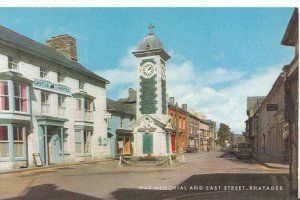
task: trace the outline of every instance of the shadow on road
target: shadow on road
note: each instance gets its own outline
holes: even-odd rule
[[[235,163],[244,164],[242,163],[246,164],[250,164],[254,162],[251,161],[251,158],[247,157],[238,159],[232,154],[231,154],[228,152],[223,152],[223,154],[217,157],[222,158],[223,158],[227,160],[229,160]]]
[[[288,198],[287,174],[251,173],[246,174],[244,173],[230,174],[219,173],[215,174],[193,175],[177,186],[164,186],[155,185],[139,186],[144,187],[143,189],[139,188],[135,189],[123,188],[117,190],[111,193],[113,199],[122,200],[128,199],[132,200],[141,199],[149,200],[168,199],[238,199],[284,199]],[[262,186],[278,186],[277,189],[269,187],[269,190],[265,188],[263,190]],[[233,188],[230,186],[238,186]]]
[[[5,199],[4,200],[54,200],[60,200],[58,199],[67,200],[100,200],[102,199],[74,192],[61,189],[57,189],[59,188],[54,184],[43,184],[45,185],[41,185],[30,187],[28,190],[25,195],[22,196]]]

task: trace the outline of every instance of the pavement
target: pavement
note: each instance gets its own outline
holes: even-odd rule
[[[120,167],[117,160],[108,160],[104,162],[81,163],[77,165],[58,166],[33,170],[25,170],[18,173],[8,173],[0,175],[0,199],[7,200],[38,200],[42,199],[49,200],[62,199],[79,200],[83,199],[90,200],[98,199],[136,200],[143,199],[147,200],[172,199],[208,199],[213,200],[218,199],[265,200],[280,199],[293,200],[298,198],[289,197],[288,178],[288,170],[282,169],[269,168],[262,164],[248,159],[237,159],[233,156],[225,152],[215,151],[203,152],[185,154],[185,163],[179,166],[159,168],[160,167],[146,167],[126,166]],[[265,187],[272,186],[272,188]]]

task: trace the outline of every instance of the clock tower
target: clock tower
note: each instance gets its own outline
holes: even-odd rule
[[[132,125],[134,136],[134,155],[145,155],[150,154],[156,156],[166,155],[170,154],[170,136],[169,132],[172,128],[170,122],[170,118],[168,115],[166,73],[166,61],[171,58],[164,49],[163,45],[153,31],[154,26],[150,23],[148,35],[142,39],[138,46],[136,51],[133,53],[136,58],[137,68],[137,102],[136,113],[137,121]]]

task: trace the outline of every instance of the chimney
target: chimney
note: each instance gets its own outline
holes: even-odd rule
[[[170,97],[169,99],[169,103],[173,105],[175,105],[175,98],[174,97]]]
[[[182,104],[182,109],[186,111],[187,111],[187,104]]]
[[[129,101],[136,101],[136,92],[133,88],[129,88],[128,92],[129,94],[129,98],[128,96]]]
[[[53,37],[46,41],[46,45],[49,47],[54,49],[68,58],[72,60],[77,61],[77,52],[76,41],[74,38],[67,34],[63,35],[61,35]]]

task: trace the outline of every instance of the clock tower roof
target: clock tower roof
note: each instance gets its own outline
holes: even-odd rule
[[[154,33],[153,31],[154,27],[151,23],[148,28],[149,28],[149,34],[142,39],[139,44],[137,48],[137,51],[132,53],[137,57],[141,57],[146,55],[159,54],[166,60],[167,60],[171,57],[164,51],[164,47],[162,43],[159,39]]]
[[[138,46],[137,51],[144,51],[158,49],[164,49],[163,45],[156,35],[154,34],[153,29],[156,27],[151,24],[150,24],[148,28],[149,28],[149,34],[141,40]]]

